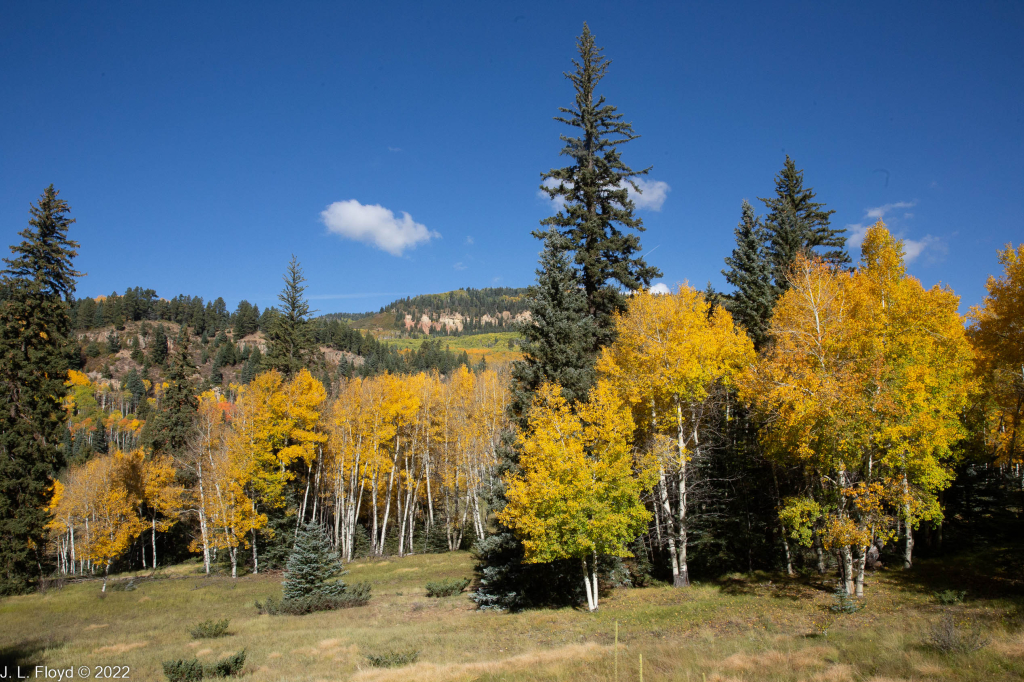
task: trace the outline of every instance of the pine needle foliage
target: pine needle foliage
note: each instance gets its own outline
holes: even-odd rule
[[[768,256],[765,230],[759,217],[755,215],[753,207],[744,199],[742,206],[740,222],[735,230],[736,246],[725,260],[728,269],[721,271],[728,283],[735,287],[736,291],[726,305],[733,318],[743,327],[754,342],[755,348],[760,349],[767,342],[769,324],[776,297],[775,290],[772,284],[772,264]]]
[[[68,215],[70,208],[51,184],[30,211],[29,227],[19,233],[24,241],[11,247],[13,258],[3,259],[6,266],[0,273],[0,490],[0,594],[14,594],[29,590],[48,561],[43,551],[52,481],[65,464],[65,451],[60,447],[65,430],[63,401],[71,353],[77,353],[77,344],[72,341],[71,301],[79,273],[71,266],[79,245],[67,237],[73,220]]]
[[[306,523],[299,529],[292,552],[286,565],[285,577],[283,583],[283,600],[296,600],[318,595],[334,597],[344,594],[346,585],[340,578],[345,572],[337,555],[331,548],[327,537],[318,525],[311,523]]]
[[[659,270],[648,265],[642,257],[638,232],[644,231],[642,220],[634,214],[635,207],[629,196],[629,187],[640,193],[636,179],[649,173],[650,169],[633,170],[620,157],[619,146],[638,138],[630,123],[596,91],[611,63],[597,46],[588,26],[584,23],[582,35],[577,39],[578,60],[573,60],[574,72],[564,74],[573,84],[576,99],[571,107],[561,107],[555,120],[574,128],[574,136],[560,135],[564,145],[560,155],[571,158],[571,165],[543,173],[541,189],[553,199],[563,201],[563,209],[540,223],[555,228],[569,240],[591,315],[595,317],[599,331],[593,351],[609,343],[613,336],[612,315],[625,310],[626,298],[621,289],[633,291],[650,286],[650,282],[661,275]],[[535,231],[534,237],[546,239],[546,231]]]
[[[285,285],[278,297],[282,305],[281,309],[273,316],[268,335],[268,352],[265,362],[266,367],[279,370],[285,377],[289,377],[303,368],[310,368],[320,357],[312,326],[309,322],[309,316],[317,311],[312,311],[304,296],[306,288],[301,266],[293,254],[283,278]]]

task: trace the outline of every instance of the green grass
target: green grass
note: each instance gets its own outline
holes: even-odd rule
[[[779,680],[1017,680],[1024,676],[1024,633],[1015,603],[998,592],[966,586],[972,598],[952,606],[937,603],[927,561],[909,575],[894,570],[870,575],[864,609],[852,614],[834,614],[831,587],[815,579],[790,579],[776,575],[735,575],[718,582],[678,590],[665,586],[617,590],[602,599],[598,613],[575,609],[545,609],[516,614],[485,613],[475,610],[468,593],[441,600],[425,597],[425,583],[471,575],[472,558],[463,552],[351,563],[346,581],[371,583],[373,596],[368,606],[302,616],[258,616],[254,601],[281,595],[280,575],[203,577],[192,563],[161,571],[151,580],[137,580],[135,591],[111,591],[101,598],[99,581],[85,581],[48,592],[0,600],[0,665],[131,666],[131,680],[164,680],[161,661],[197,659],[207,666],[245,649],[243,679],[255,682],[278,680],[615,680],[614,630],[619,622],[618,681],[638,680],[638,656],[643,655],[644,679],[704,682]],[[945,655],[928,643],[933,630],[947,612],[982,631],[989,644],[978,652]],[[192,640],[188,630],[199,620],[228,618],[232,626],[226,636],[211,640]],[[375,668],[368,661],[388,652],[419,652],[414,663],[394,668]],[[835,616],[826,636],[820,635],[814,624],[825,612]],[[948,565],[933,573],[950,581]]]
[[[518,334],[514,332],[494,332],[464,336],[452,336],[436,335],[429,338],[433,340],[440,340],[443,347],[448,346],[452,352],[459,353],[465,350],[473,362],[478,362],[481,357],[486,357],[488,362],[506,362],[522,358],[517,346],[514,350],[509,348],[509,341],[519,338]],[[399,350],[414,350],[420,347],[427,338],[403,338],[401,339],[385,339],[384,342]]]

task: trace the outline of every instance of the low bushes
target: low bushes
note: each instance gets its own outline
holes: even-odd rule
[[[411,664],[417,660],[419,652],[418,650],[411,650],[407,651],[389,651],[376,654],[371,654],[366,656],[367,662],[371,667],[382,668],[388,668],[399,667]]]
[[[226,636],[229,623],[229,619],[224,619],[220,621],[207,620],[196,624],[189,632],[193,639],[205,639],[216,638]]]
[[[320,611],[327,611],[362,606],[369,602],[371,590],[369,583],[357,583],[346,587],[344,592],[340,595],[314,594],[304,597],[277,600],[272,597],[263,602],[257,601],[255,605],[260,614],[277,615],[303,615]]]
[[[198,659],[180,659],[163,662],[163,671],[170,682],[198,682],[204,679],[219,677],[238,676],[244,666],[247,651],[243,650],[222,660],[212,664],[203,665]]]
[[[470,584],[470,579],[461,579],[452,578],[439,581],[428,582],[426,585],[427,597],[446,597],[455,595],[460,593]]]

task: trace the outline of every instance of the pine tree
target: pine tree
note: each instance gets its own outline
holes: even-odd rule
[[[741,219],[735,231],[736,247],[725,262],[729,269],[721,271],[728,283],[736,288],[726,306],[733,317],[743,327],[754,342],[755,348],[760,349],[767,341],[769,323],[776,296],[772,281],[772,264],[767,255],[766,237],[764,229],[750,204],[745,199],[742,206]]]
[[[598,333],[596,321],[590,312],[585,293],[576,270],[569,260],[570,242],[557,231],[552,229],[545,233],[545,247],[541,254],[540,267],[537,271],[537,284],[527,291],[532,320],[517,329],[523,338],[522,351],[525,357],[513,366],[514,413],[521,418],[532,401],[534,392],[545,382],[558,383],[562,388],[562,394],[572,403],[584,400],[594,380],[594,364]]]
[[[196,367],[191,357],[188,332],[182,327],[183,333],[177,341],[175,351],[170,360],[167,375],[168,386],[162,400],[162,410],[156,418],[155,431],[153,435],[153,449],[178,453],[184,450],[198,407],[198,401],[192,379],[196,371]]]
[[[311,522],[302,525],[296,536],[295,543],[287,562],[283,584],[283,597],[284,601],[297,600],[312,597],[338,597],[344,594],[346,585],[340,578],[344,573],[339,557],[331,548],[328,538],[318,525]]]
[[[813,188],[803,188],[803,170],[798,170],[791,158],[787,154],[783,169],[775,176],[776,186],[776,197],[759,199],[769,208],[765,223],[776,286],[780,294],[789,288],[785,276],[798,253],[815,253],[831,264],[842,266],[850,263],[851,259],[845,249],[844,229],[835,229],[830,226],[830,218],[834,210],[822,210],[826,204],[813,201],[815,197]],[[828,250],[821,252],[813,251],[820,248]]]
[[[302,270],[297,260],[293,255],[284,278],[285,285],[278,297],[282,304],[282,310],[275,315],[269,331],[269,345],[266,363],[269,367],[278,370],[287,377],[304,368],[308,368],[317,361],[319,354],[312,327],[309,323],[308,318],[312,311],[303,296],[305,289]]]
[[[0,594],[14,594],[30,589],[35,576],[44,571],[45,530],[52,482],[65,463],[61,443],[65,427],[63,406],[70,355],[78,346],[70,339],[73,328],[70,313],[76,277],[82,276],[71,267],[79,245],[66,236],[73,219],[68,217],[69,207],[51,184],[30,211],[29,227],[19,233],[24,241],[10,248],[15,257],[3,260],[7,267],[0,274],[0,489]]]
[[[629,231],[643,232],[642,220],[634,215],[635,206],[629,198],[628,187],[640,192],[635,179],[650,172],[650,167],[636,172],[622,161],[617,147],[639,137],[616,109],[594,92],[610,66],[585,23],[583,33],[577,40],[580,61],[572,60],[576,71],[564,75],[572,82],[576,94],[574,107],[559,109],[564,115],[554,119],[578,130],[579,137],[561,136],[565,144],[561,153],[573,160],[572,165],[544,173],[541,187],[552,199],[564,201],[564,209],[540,223],[555,228],[569,240],[589,309],[598,326],[593,353],[613,340],[612,315],[625,310],[627,300],[620,287],[632,291],[648,287],[661,273],[642,259],[639,237]],[[546,239],[546,231],[535,231],[534,237]]]
[[[162,365],[167,358],[168,352],[168,342],[164,326],[160,323],[156,328],[151,345],[150,343],[149,358],[150,362],[157,365]]]

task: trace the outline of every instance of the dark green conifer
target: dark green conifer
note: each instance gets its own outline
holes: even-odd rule
[[[650,168],[635,171],[622,161],[618,147],[637,138],[631,125],[595,90],[611,64],[601,53],[585,23],[583,33],[577,40],[579,61],[573,60],[575,71],[564,75],[572,82],[575,92],[574,106],[559,109],[565,115],[554,118],[576,129],[577,137],[561,136],[565,144],[560,154],[573,160],[571,165],[541,174],[544,181],[540,188],[552,198],[564,202],[564,207],[556,215],[540,222],[556,229],[568,239],[591,315],[596,321],[598,330],[591,353],[610,343],[614,335],[612,315],[625,310],[627,299],[622,290],[633,291],[648,287],[661,273],[642,259],[638,233],[644,230],[642,220],[633,214],[635,207],[628,194],[628,186],[640,192],[635,180],[649,172]],[[533,233],[539,239],[547,238],[544,230]]]
[[[735,230],[736,246],[725,262],[729,269],[721,271],[729,284],[736,288],[726,305],[735,320],[747,331],[758,350],[766,343],[769,322],[777,295],[772,284],[772,264],[768,257],[765,231],[751,205],[744,199],[741,211],[741,219]]]
[[[157,365],[161,365],[166,361],[168,353],[168,341],[163,324],[157,326],[149,347],[149,358],[150,362]]]
[[[822,210],[825,204],[814,201],[815,193],[812,188],[803,188],[803,170],[797,170],[791,158],[787,154],[783,169],[776,176],[775,197],[760,199],[768,209],[765,225],[769,246],[768,252],[772,261],[776,287],[781,291],[787,290],[786,273],[799,252],[814,253],[832,264],[841,266],[850,263],[851,259],[845,249],[844,229],[835,229],[830,226],[830,218],[835,210]]]
[[[319,357],[319,352],[308,317],[312,312],[304,296],[305,287],[301,267],[293,255],[284,278],[285,285],[278,297],[283,308],[275,315],[268,334],[268,353],[266,359],[267,367],[279,370],[287,377],[316,363]]]
[[[193,383],[196,367],[191,357],[188,333],[180,335],[168,366],[166,377],[168,386],[162,399],[161,411],[155,418],[154,431],[152,437],[154,449],[175,453],[184,451],[198,406],[196,388]]]
[[[79,245],[68,238],[68,230],[74,220],[68,217],[69,207],[51,184],[30,211],[29,227],[19,233],[24,241],[11,247],[13,258],[3,260],[7,267],[0,273],[0,594],[24,593],[47,566],[45,525],[49,519],[46,509],[52,493],[52,481],[66,462],[60,445],[66,425],[62,400],[67,391],[65,384],[71,354],[78,345],[72,342],[71,304],[78,274],[71,265]]]
[[[304,599],[311,597],[341,597],[345,591],[345,584],[339,577],[345,573],[338,555],[332,550],[327,536],[319,526],[308,521],[298,529],[293,549],[287,561],[283,583],[283,597],[284,601]]]

